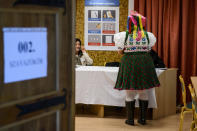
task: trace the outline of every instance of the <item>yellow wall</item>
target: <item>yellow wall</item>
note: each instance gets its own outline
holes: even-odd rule
[[[92,59],[93,59],[94,63],[93,65],[96,66],[100,66],[104,65],[105,62],[120,61],[121,55],[120,55],[115,51],[87,51],[87,52]],[[84,1],[86,0],[77,0],[76,7],[77,5],[76,12],[76,38],[77,38],[81,39],[82,43],[83,46],[84,44]],[[120,7],[119,12],[120,10],[119,17],[119,31],[125,31],[126,29],[126,24],[128,12],[128,0],[120,0]]]

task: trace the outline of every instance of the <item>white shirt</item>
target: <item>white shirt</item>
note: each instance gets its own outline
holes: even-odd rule
[[[150,50],[152,46],[154,46],[156,42],[156,37],[151,32],[147,32],[149,40],[149,44],[146,40],[146,45],[141,45],[143,44],[137,45],[135,39],[133,42],[134,44],[133,45],[129,45],[129,35],[126,43],[126,46],[125,44],[126,32],[121,32],[114,35],[114,37],[115,45],[119,48],[117,49],[122,50],[125,48],[128,49],[128,50],[123,51],[126,52],[132,52],[141,51],[145,51],[138,48],[144,47],[143,48],[146,46],[148,51],[149,50]],[[137,41],[141,43],[143,41],[141,40],[139,41]],[[128,48],[132,48],[132,50],[129,50]]]

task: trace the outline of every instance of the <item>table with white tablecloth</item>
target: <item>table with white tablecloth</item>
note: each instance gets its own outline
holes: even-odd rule
[[[75,103],[78,104],[88,104],[95,105],[95,106],[99,105],[98,114],[99,118],[104,116],[104,107],[105,105],[110,106],[125,106],[125,98],[126,94],[124,90],[121,91],[113,89],[114,86],[116,81],[119,68],[117,67],[113,67],[93,66],[77,66],[75,70],[76,75],[75,84],[76,89],[75,90]],[[177,73],[177,69],[173,68],[169,68],[171,69],[156,69],[156,72],[160,82],[160,87],[147,90],[148,91],[149,101],[149,108],[153,108],[152,117],[154,119],[156,119],[168,116],[176,113],[176,89]],[[135,105],[138,106],[138,100]],[[138,96],[136,96],[137,100]]]
[[[118,67],[114,67],[94,66],[80,66],[76,67],[76,93],[75,98],[76,103],[91,104],[107,105],[112,106],[125,106],[125,99],[126,93],[123,89],[121,91],[113,89],[114,86],[116,81],[119,68]],[[155,94],[155,88],[152,88],[147,90],[149,99],[149,108],[156,108],[157,104]],[[156,69],[157,75],[159,76],[164,70],[165,69]],[[138,106],[138,101],[136,101],[136,106]],[[138,96],[136,96],[136,99],[138,99]]]

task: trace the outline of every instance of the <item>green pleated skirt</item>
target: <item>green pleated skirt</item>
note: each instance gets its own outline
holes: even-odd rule
[[[152,58],[148,52],[133,52],[131,53],[125,53],[121,59],[120,68],[119,66],[119,71],[116,83],[114,88],[120,90],[140,90],[149,89],[154,87],[158,87],[160,85],[155,69]]]

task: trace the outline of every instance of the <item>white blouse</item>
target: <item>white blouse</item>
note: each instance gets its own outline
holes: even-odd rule
[[[149,44],[146,40],[145,43],[146,41],[146,45],[137,45],[135,40],[133,41],[134,43],[133,45],[129,45],[129,35],[126,43],[126,46],[125,44],[126,32],[120,32],[116,34],[114,34],[114,38],[115,44],[118,48],[119,50],[123,50],[125,48],[127,49],[123,51],[126,52],[132,52],[141,51],[145,51],[140,49],[141,47],[145,47],[146,46],[148,51],[149,50],[150,50],[152,46],[154,46],[156,42],[156,37],[151,32],[147,32],[149,40]],[[141,40],[139,41],[137,41],[141,43],[143,41]],[[128,49],[131,48],[133,49]]]
[[[75,64],[77,65],[81,65],[85,66],[88,65],[92,65],[93,63],[93,61],[85,51],[81,57],[80,58],[77,54],[75,57]]]

